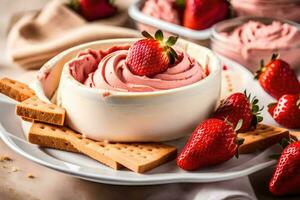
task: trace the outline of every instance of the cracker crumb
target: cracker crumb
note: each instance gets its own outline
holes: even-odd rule
[[[27,175],[28,178],[32,179],[36,178],[35,177],[33,174],[29,173]]]
[[[20,170],[14,166],[13,166],[11,170],[11,172],[18,172]]]
[[[4,162],[13,161],[13,159],[8,156],[1,156],[0,158],[0,162]]]

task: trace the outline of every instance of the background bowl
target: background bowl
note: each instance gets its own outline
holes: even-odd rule
[[[182,38],[185,38],[191,41],[199,44],[205,46],[209,46],[210,41],[211,29],[211,28],[206,29],[202,30],[195,30],[187,28],[183,26],[164,21],[143,13],[141,9],[145,1],[146,0],[139,0],[131,4],[128,10],[129,15],[136,23],[138,29],[143,30],[147,29],[147,31],[153,33],[158,29],[162,30],[169,33],[178,35]]]
[[[257,21],[267,25],[272,23],[273,21],[277,21],[289,24],[297,28],[300,34],[300,25],[294,22],[286,20],[282,20],[273,18],[259,17],[240,17],[238,18],[230,19],[220,22],[213,26],[211,38],[211,47],[213,51],[219,54],[229,58],[241,64],[246,67],[253,72],[257,71],[260,65],[260,61],[263,59],[266,63],[269,61],[273,53],[279,54],[281,58],[289,63],[291,67],[296,69],[300,69],[300,60],[299,58],[300,46],[291,44],[291,47],[279,48],[274,48],[270,47],[271,45],[260,48],[250,48],[248,49],[246,45],[240,46],[233,42],[232,43],[232,39],[228,39],[222,36],[222,33],[230,32],[241,25],[246,23],[250,21]]]
[[[74,47],[56,56],[43,66],[38,80],[34,84],[35,91],[40,98],[48,101],[58,99],[57,103],[63,106],[67,112],[67,125],[88,137],[97,140],[120,141],[124,142],[145,141],[162,141],[175,139],[181,137],[190,133],[198,123],[208,117],[215,108],[219,100],[221,85],[221,65],[219,59],[208,49],[184,40],[179,40],[175,46],[184,50],[198,61],[203,66],[209,65],[210,73],[205,79],[193,84],[179,88],[161,91],[149,92],[127,92],[109,91],[110,95],[106,95],[108,90],[88,88],[75,80],[70,74],[68,68],[64,67],[65,63],[76,56],[80,51],[88,48],[95,49],[106,49],[114,45],[130,44],[138,39],[113,39],[93,42]]]

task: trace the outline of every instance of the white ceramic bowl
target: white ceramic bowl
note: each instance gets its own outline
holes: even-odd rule
[[[141,9],[146,0],[138,0],[133,3],[132,3],[128,9],[128,13],[130,17],[134,20],[136,24],[138,29],[146,30],[149,32],[153,33],[158,29],[159,29],[172,34],[176,34],[189,40],[194,42],[205,46],[209,46],[210,42],[211,28],[209,28],[202,30],[195,30],[187,28],[183,26],[167,22],[153,17],[145,14],[141,11]]]
[[[114,45],[130,44],[138,39],[113,39],[93,42],[74,47],[59,54],[45,64],[41,69],[41,74],[33,86],[38,96],[45,101],[56,98],[67,111],[67,125],[91,139],[101,140],[131,142],[136,141],[162,141],[175,139],[190,133],[198,123],[208,117],[215,107],[219,100],[221,84],[221,65],[219,60],[209,49],[183,40],[179,40],[176,45],[181,49],[185,50],[203,66],[208,65],[210,70],[209,76],[199,82],[186,86],[174,89],[152,92],[125,92],[111,91],[109,96],[104,95],[107,90],[91,88],[88,88],[76,81],[69,73],[68,68],[64,67],[65,63],[76,56],[79,51],[89,48],[94,49],[106,49]]]

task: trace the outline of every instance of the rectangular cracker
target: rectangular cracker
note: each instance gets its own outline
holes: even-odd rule
[[[17,101],[21,102],[35,95],[35,92],[25,84],[8,78],[2,78],[0,81],[0,93],[1,93]]]
[[[66,151],[77,152],[81,152],[94,159],[114,169],[119,169],[122,167],[121,165],[105,155],[104,156],[105,148],[101,146],[96,144],[96,142],[89,144],[89,140],[81,137],[83,136],[68,128],[47,124],[36,122],[34,122],[30,130],[28,137],[29,142],[36,144],[40,146],[58,149]]]
[[[82,139],[82,135],[76,133],[71,130],[68,133],[69,140],[71,144],[75,146],[79,151],[95,160],[112,168],[117,170],[122,168],[122,165],[121,165],[111,157],[110,157],[109,153],[110,149],[107,147],[107,143],[103,142],[97,142],[89,139],[83,138]]]
[[[78,151],[69,141],[66,137],[66,135],[64,132],[65,129],[61,127],[60,128],[46,124],[35,122],[34,122],[31,127],[28,136],[28,141],[31,143],[44,147],[52,148],[67,151],[78,153],[79,153],[79,149]]]
[[[114,169],[119,169],[124,166],[129,169],[138,173],[142,173],[152,169],[176,157],[177,149],[174,147],[160,143],[115,143],[99,142],[81,137],[83,136],[68,128],[42,123],[34,122],[29,135],[29,141],[38,145],[66,150],[65,146],[72,146],[79,151],[84,154]],[[32,140],[33,137],[36,140]]]
[[[171,160],[175,158],[177,154],[177,150],[175,147],[160,143],[117,143],[113,144],[108,144],[108,148],[110,148],[109,156],[127,168],[135,172],[139,173],[143,173],[150,170]]]
[[[57,105],[44,102],[37,97],[34,96],[16,105],[16,114],[21,117],[27,119],[31,119],[37,121],[49,123],[49,124],[60,125],[62,126],[64,124],[65,116],[65,109],[58,106]]]
[[[262,124],[259,124],[255,130],[246,132],[244,133],[239,133],[238,136],[242,138],[244,138],[244,142],[239,148],[239,153],[243,154],[248,153],[252,153],[258,150],[262,150],[267,148],[281,141],[281,139],[285,138],[289,138],[289,131],[286,129],[281,128],[277,127],[274,127]]]
[[[292,131],[290,131],[290,137],[297,141],[300,141],[300,132]]]
[[[35,121],[34,120],[29,118],[23,117],[20,118],[24,121],[31,122]]]

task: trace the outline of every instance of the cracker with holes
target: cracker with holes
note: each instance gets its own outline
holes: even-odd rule
[[[82,135],[78,134],[73,131],[69,129],[70,131],[67,132],[70,143],[75,147],[81,152],[86,155],[100,162],[101,163],[106,165],[114,169],[121,169],[122,165],[120,164],[110,156],[111,147],[107,145],[109,144],[104,142],[99,142],[84,138],[82,138]]]
[[[122,165],[131,170],[140,173],[142,173],[152,169],[176,157],[177,149],[174,147],[160,143],[113,143],[99,142],[84,138],[79,134],[68,128],[47,124],[34,122],[30,130],[28,138],[30,142],[44,147],[48,147],[67,151],[80,152],[114,169],[118,169],[122,168]]]
[[[16,114],[24,119],[30,120],[29,119],[33,120],[47,123],[57,125],[62,125],[64,124],[65,116],[65,109],[58,106],[57,105],[44,102],[37,97],[35,96],[34,96],[18,104],[16,108]]]
[[[68,128],[47,124],[35,122],[32,125],[28,135],[28,139],[30,143],[36,144],[43,147],[47,147],[61,150],[75,152],[79,152],[83,153],[100,162],[114,169],[120,169],[122,166],[118,163],[105,155],[106,150],[104,145],[100,145],[100,142],[96,142],[90,143],[93,141],[81,137],[83,136]],[[97,148],[93,147],[96,145]]]
[[[171,160],[175,158],[177,154],[177,150],[175,147],[167,145],[160,143],[118,143],[114,144],[108,144],[109,148],[111,149],[109,153],[110,157],[127,168],[135,172],[139,173],[143,173],[150,170]]]
[[[51,148],[67,151],[74,152],[78,153],[79,151],[70,143],[66,137],[66,134],[63,132],[67,130],[68,129],[61,127],[57,127],[53,125],[50,125],[42,123],[34,122],[31,127],[28,135],[28,139],[31,143],[39,145],[39,146]]]
[[[252,153],[259,150],[263,150],[279,142],[284,138],[289,138],[289,131],[286,129],[281,128],[277,127],[274,127],[262,124],[259,124],[255,130],[246,132],[244,133],[239,133],[239,137],[244,138],[244,142],[239,148],[239,153]]]
[[[17,101],[21,102],[35,95],[35,92],[25,84],[22,83],[8,78],[2,78],[0,81],[0,93],[1,93]]]

